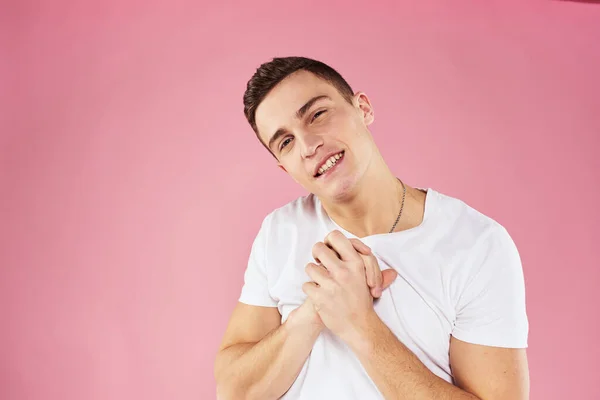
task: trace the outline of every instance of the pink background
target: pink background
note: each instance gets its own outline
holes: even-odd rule
[[[246,82],[259,64],[274,56],[303,55],[323,60],[338,69],[356,89],[366,91],[375,106],[377,120],[371,128],[391,168],[411,185],[430,187],[461,199],[505,225],[520,249],[524,266],[531,331],[529,353],[533,399],[600,399],[599,245],[600,201],[600,5],[544,1],[511,6],[504,2],[360,2],[334,1],[218,3],[180,2],[145,3],[113,1],[82,4],[74,2],[14,2],[1,8],[0,201],[0,399],[214,399],[212,363],[229,315],[239,296],[250,245],[265,214],[305,192],[280,170],[256,140],[242,113],[242,96]]]

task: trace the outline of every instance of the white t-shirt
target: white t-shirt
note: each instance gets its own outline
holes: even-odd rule
[[[423,222],[415,228],[389,234],[378,234],[359,239],[371,248],[382,270],[393,268],[399,273],[397,278],[374,305],[375,311],[402,343],[407,346],[434,374],[453,384],[449,358],[450,336],[475,344],[512,348],[527,348],[528,333],[523,272],[520,257],[513,241],[504,227],[459,200],[428,188]],[[311,194],[296,199],[266,216],[253,244],[239,301],[251,305],[278,307],[283,323],[292,311],[303,303],[306,297],[301,284],[311,280],[305,271],[306,264],[313,261],[312,246],[336,228],[349,237],[356,237],[340,227],[327,215],[318,197]],[[325,328],[318,338],[297,379],[282,399],[383,399],[382,395],[348,346]]]

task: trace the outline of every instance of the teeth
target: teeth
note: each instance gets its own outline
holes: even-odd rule
[[[342,153],[339,153],[329,158],[318,171],[318,175],[320,175],[336,164],[337,160],[338,160],[342,157]]]

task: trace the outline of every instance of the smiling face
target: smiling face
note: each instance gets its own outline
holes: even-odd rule
[[[277,158],[279,167],[285,171],[298,183],[308,191],[323,199],[343,199],[352,190],[365,174],[373,158],[375,145],[367,127],[374,121],[373,110],[366,95],[360,92],[354,95],[351,104],[330,83],[307,71],[300,70],[287,77],[274,87],[256,109],[256,124],[260,138]]]

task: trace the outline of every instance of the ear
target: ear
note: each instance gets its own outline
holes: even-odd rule
[[[355,104],[361,112],[361,115],[366,126],[367,126],[374,122],[374,111],[369,99],[365,93],[361,92],[357,92],[354,97]]]

